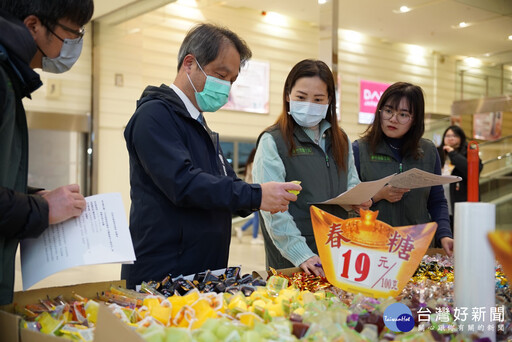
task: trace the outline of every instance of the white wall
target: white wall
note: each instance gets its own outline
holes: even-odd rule
[[[426,112],[450,115],[451,106],[455,93],[455,59],[447,57],[441,59],[438,55],[419,47],[398,43],[384,42],[378,39],[362,35],[352,31],[344,30],[339,30],[339,64],[341,121],[341,125],[347,132],[352,140],[357,139],[367,126],[357,123],[359,108],[359,92],[360,80],[367,80],[385,83],[392,83],[400,81],[408,82],[418,85],[425,91]]]
[[[305,58],[315,57],[318,50],[318,29],[306,23],[290,19],[284,24],[266,23],[267,18],[257,11],[214,6],[201,9],[179,3],[173,3],[164,8],[114,26],[99,23],[94,50],[99,60],[99,175],[98,192],[121,191],[127,208],[129,207],[129,172],[128,157],[123,136],[124,127],[135,110],[136,100],[147,85],[171,84],[175,77],[177,65],[177,54],[182,41],[189,29],[199,22],[211,22],[225,26],[236,32],[246,41],[253,51],[253,59],[270,62],[270,114],[253,114],[222,110],[215,113],[205,113],[209,126],[224,138],[237,138],[250,137],[255,139],[260,132],[275,121],[281,109],[282,88],[287,74],[293,65]],[[124,87],[116,87],[114,83],[115,74],[123,74]]]
[[[179,1],[163,8],[116,25],[96,23],[94,27],[94,47],[91,46],[91,26],[85,36],[82,56],[70,72],[59,75],[42,73],[43,80],[56,79],[61,81],[61,95],[59,99],[47,99],[45,87],[35,93],[32,100],[25,101],[27,110],[66,113],[87,113],[93,111],[99,127],[96,138],[98,142],[98,192],[122,192],[127,209],[129,205],[129,172],[128,157],[123,136],[124,127],[133,113],[138,98],[146,85],[171,84],[176,74],[178,48],[186,33],[194,24],[205,21],[224,25],[236,32],[247,41],[253,52],[253,59],[270,62],[270,114],[254,114],[230,111],[222,111],[206,114],[210,127],[219,132],[224,139],[255,139],[261,131],[275,121],[281,110],[282,87],[286,76],[293,65],[305,58],[318,58],[319,25],[284,17],[272,18],[254,10],[213,5],[197,8],[194,1]],[[420,85],[426,93],[426,112],[449,114],[452,101],[459,99],[455,57],[445,56],[397,42],[389,42],[339,29],[339,64],[341,125],[354,141],[367,127],[357,123],[359,107],[359,83],[361,79],[382,82],[408,81]],[[97,106],[92,110],[92,67],[93,55],[95,64],[94,79]],[[116,74],[122,75],[123,86],[115,84]]]

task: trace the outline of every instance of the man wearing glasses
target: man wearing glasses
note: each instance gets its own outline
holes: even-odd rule
[[[28,165],[28,129],[22,100],[42,85],[40,77],[33,69],[38,68],[48,72],[61,73],[70,69],[79,57],[82,49],[83,26],[91,19],[93,12],[93,0],[0,0],[0,202],[0,306],[12,302],[14,282],[14,266],[17,247],[20,239],[37,237],[51,224],[55,224],[80,215],[87,205],[76,184],[64,186],[51,191],[31,188],[27,186]]]

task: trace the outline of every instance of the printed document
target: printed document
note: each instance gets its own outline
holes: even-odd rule
[[[349,190],[341,194],[336,197],[323,202],[317,202],[317,204],[336,204],[341,206],[346,210],[350,210],[352,205],[358,205],[369,200],[383,187],[388,184],[398,188],[412,189],[445,184],[461,181],[463,178],[456,176],[443,176],[434,174],[414,168],[405,172],[391,175],[375,181],[362,182]]]
[[[395,176],[391,175],[375,181],[362,182],[357,185],[334,198],[328,200],[323,202],[319,202],[318,204],[336,204],[341,206],[347,211],[351,209],[351,205],[358,205],[367,201],[368,201],[383,187]]]
[[[402,173],[400,173],[395,175],[389,183],[391,185],[398,188],[412,189],[432,186],[452,183],[461,181],[463,179],[461,177],[448,175],[449,176],[443,176],[434,174],[414,168]]]
[[[81,216],[51,226],[42,233],[38,238],[22,240],[20,253],[23,289],[26,290],[41,280],[52,274],[71,267],[87,265],[110,263],[132,263],[135,259],[135,255],[123,204],[120,193],[109,193],[91,196],[86,198],[87,206]]]

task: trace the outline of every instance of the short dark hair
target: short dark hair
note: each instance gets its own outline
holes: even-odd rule
[[[381,117],[380,110],[386,105],[390,105],[393,109],[397,110],[402,98],[407,100],[409,107],[409,111],[412,115],[413,123],[403,137],[403,147],[401,150],[402,156],[409,155],[416,159],[421,157],[419,149],[419,142],[424,133],[425,127],[424,121],[425,113],[425,102],[422,88],[414,84],[403,82],[397,82],[388,87],[381,96],[376,109],[373,123],[368,127],[364,133],[363,138],[368,141],[371,151],[375,152],[378,144],[384,139],[385,135],[382,130],[381,125]]]
[[[17,18],[22,21],[27,17],[31,15],[38,17],[42,24],[50,29],[54,29],[60,19],[67,19],[81,27],[91,20],[93,14],[94,8],[93,0],[0,0],[0,9],[10,13]]]
[[[178,54],[178,72],[182,65],[184,58],[189,54],[194,55],[198,63],[203,67],[217,58],[219,52],[219,48],[224,44],[229,43],[233,45],[240,55],[240,64],[241,68],[251,57],[252,53],[245,41],[241,39],[238,35],[227,28],[211,24],[207,24],[203,23],[195,26],[188,33],[183,41]]]

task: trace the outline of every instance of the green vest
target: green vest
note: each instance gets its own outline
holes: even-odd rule
[[[330,128],[326,132],[326,153],[308,137],[301,127],[296,126],[293,135],[295,146],[292,156],[289,155],[288,147],[280,131],[277,127],[267,132],[271,134],[276,144],[278,152],[286,171],[285,181],[299,180],[303,189],[295,202],[289,202],[289,212],[309,247],[314,253],[318,254],[314,236],[310,214],[310,202],[321,202],[337,196],[347,190],[347,171],[339,170],[333,156],[331,147]],[[266,259],[266,265],[277,269],[295,267],[289,260],[283,257],[272,241],[266,230],[263,219],[261,219],[263,237],[265,241]],[[347,211],[336,205],[315,205],[328,212],[342,218],[347,218]],[[345,158],[345,164],[348,164],[348,154]]]
[[[432,173],[434,173],[437,151],[435,146],[431,141],[424,139],[420,140],[419,147],[422,157],[417,160],[409,156],[405,156],[401,162],[395,159],[393,152],[386,142],[381,142],[377,147],[376,152],[372,154],[367,143],[364,139],[359,139],[360,180],[364,182],[377,180],[392,174],[400,172],[400,164],[402,172],[415,168]],[[402,200],[392,203],[385,200],[381,200],[372,206],[370,210],[379,211],[377,219],[387,223],[394,227],[426,223],[431,221],[427,206],[431,187],[423,187],[425,188],[413,189],[409,192],[404,194]]]

